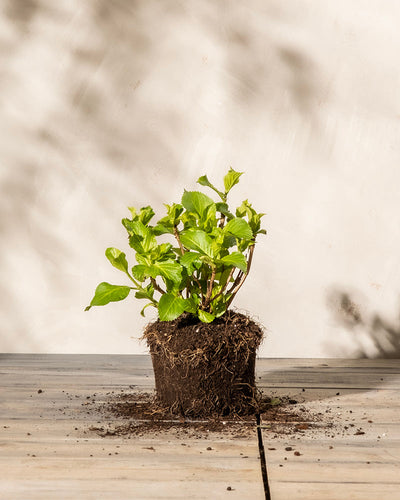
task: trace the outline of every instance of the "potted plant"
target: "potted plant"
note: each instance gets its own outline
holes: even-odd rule
[[[243,174],[231,168],[224,177],[222,190],[217,189],[204,174],[197,183],[214,191],[218,197],[218,202],[200,191],[184,191],[181,202],[166,206],[167,214],[155,223],[151,223],[155,214],[149,205],[138,210],[129,206],[131,217],[122,219],[122,223],[128,233],[129,244],[134,251],[137,263],[130,270],[125,254],[116,248],[107,248],[105,254],[113,266],[125,273],[130,281],[130,286],[113,285],[105,282],[99,283],[88,309],[125,299],[133,290],[136,298],[147,300],[141,314],[149,307],[156,307],[159,318],[146,326],[144,333],[152,358],[158,402],[170,409],[171,413],[192,416],[249,412],[255,401],[255,357],[263,335],[262,328],[247,316],[229,309],[250,272],[257,235],[266,233],[261,227],[262,213],[257,213],[246,199],[233,213],[228,204],[228,195]]]

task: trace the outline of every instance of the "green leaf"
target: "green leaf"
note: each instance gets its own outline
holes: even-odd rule
[[[227,303],[231,295],[232,294],[225,294],[227,295],[222,295],[212,302],[212,306],[213,314],[214,314],[216,318],[220,317],[226,312],[227,308]]]
[[[127,262],[125,253],[122,252],[116,248],[112,247],[106,249],[105,254],[107,258],[114,267],[126,273],[128,273],[128,264]]]
[[[242,239],[249,240],[253,237],[253,233],[248,223],[242,218],[237,217],[230,220],[224,228],[224,232],[231,234],[236,237]]]
[[[132,236],[133,232],[133,230],[131,227],[131,226],[134,221],[127,218],[123,218],[121,221],[123,225],[127,231],[129,236]]]
[[[197,309],[200,302],[199,296],[195,295],[187,299],[184,299],[185,303],[185,311],[190,313],[193,314],[197,314]]]
[[[148,253],[144,250],[143,243],[142,245],[143,238],[135,234],[132,234],[129,239],[129,245],[139,254],[144,254]]]
[[[182,204],[186,210],[190,212],[195,212],[201,219],[209,206],[214,204],[214,201],[203,193],[196,191],[186,191],[186,189],[182,197]]]
[[[185,254],[181,256],[179,260],[180,260],[181,265],[187,269],[187,273],[191,276],[194,272],[194,271],[200,268],[202,264],[199,254],[194,252],[186,252]]]
[[[180,217],[184,209],[182,205],[178,204],[171,204],[173,205],[164,204],[167,209],[167,215],[159,220],[154,228],[153,227],[154,234],[158,235],[162,234],[171,233],[173,234],[174,230],[174,227],[178,225],[180,221]]]
[[[226,195],[220,191],[213,185],[211,184],[206,175],[202,175],[197,181],[198,184],[208,187],[214,190],[220,197],[224,202],[226,199]]]
[[[244,200],[240,206],[236,209],[236,215],[239,217],[243,217],[247,215],[249,220],[255,215],[256,215],[256,211],[252,208],[252,205],[247,201],[249,200]]]
[[[191,228],[198,228],[198,222],[199,218],[198,218],[197,214],[190,212],[186,211],[182,214],[181,219],[185,230]]]
[[[261,217],[266,214],[256,214],[250,219],[249,220],[249,224],[252,230],[254,235],[258,233],[259,233],[261,225]]]
[[[178,222],[179,222],[179,218],[182,213],[184,209],[182,205],[180,204],[173,203],[172,205],[168,205],[168,204],[165,205],[167,209],[168,216],[167,216],[169,221],[174,225]]]
[[[254,240],[240,240],[237,245],[238,251],[242,252],[242,253],[246,251],[250,246],[254,245]]]
[[[223,246],[226,248],[229,248],[235,246],[237,242],[235,237],[229,234],[225,234],[223,242]]]
[[[170,259],[175,260],[175,255],[173,250],[173,246],[169,243],[163,243],[159,245],[150,253],[149,258],[149,262],[172,260]]]
[[[206,232],[196,229],[191,228],[180,233],[180,239],[183,245],[190,250],[194,250],[213,258],[212,243],[211,239]]]
[[[138,221],[142,222],[146,226],[155,214],[151,206],[141,207],[139,214],[137,211],[135,207],[128,207],[129,211],[130,211],[132,216],[132,220],[127,219],[123,219],[123,223],[128,230],[128,228],[125,221],[131,222]]]
[[[149,269],[150,276],[154,278],[157,276],[162,276],[162,277],[175,283],[179,283],[182,279],[182,266],[179,264],[171,260],[167,261],[163,261],[155,262]]]
[[[159,253],[159,256],[163,256],[170,252],[173,247],[171,243],[161,243],[158,247],[157,249]]]
[[[226,285],[228,279],[232,268],[231,267],[227,267],[218,277],[218,281],[219,285],[221,288]],[[230,281],[233,281],[233,279],[231,276]]]
[[[211,205],[209,205],[203,215],[203,219],[201,220],[199,225],[205,232],[209,233],[215,228],[216,228],[219,220],[220,219],[216,217],[216,206],[214,203]]]
[[[151,262],[148,257],[149,256],[140,253],[136,253],[135,256],[137,262],[142,265],[148,266],[152,263]]]
[[[241,270],[241,271],[246,272],[247,270],[247,262],[245,256],[240,252],[232,252],[232,253],[222,258],[219,262],[229,266],[234,266]]]
[[[153,217],[155,214],[155,213],[151,206],[145,206],[147,207],[142,207],[139,214],[139,220],[145,225],[147,225]]]
[[[151,300],[154,304],[155,303],[157,302],[153,299],[154,293],[154,288],[152,284],[150,284],[145,288],[143,288],[139,290],[135,293],[135,297],[139,299],[143,299],[143,298]]]
[[[145,264],[140,264],[133,267],[132,268],[132,274],[134,278],[141,282],[143,282],[146,278],[146,277],[150,276],[149,272],[150,266],[144,265]]]
[[[154,235],[158,236],[164,234],[173,234],[174,230],[173,229],[173,224],[169,224],[165,223],[163,224],[159,221],[156,226],[153,227],[153,231]]]
[[[131,213],[132,217],[132,220],[137,220],[138,216],[137,211],[135,207],[128,207],[128,209]]]
[[[261,223],[261,218],[267,214],[263,213],[258,213],[253,209],[251,204],[246,200],[242,202],[241,206],[236,209],[236,213],[237,217],[244,217],[247,215],[249,224],[252,230],[254,235],[261,233],[260,229]]]
[[[206,255],[202,255],[200,258],[200,259],[204,265],[205,264],[211,268],[215,268],[216,264],[213,258],[210,257]]]
[[[93,306],[100,306],[105,305],[111,302],[118,301],[125,299],[129,294],[131,288],[127,286],[122,286],[112,285],[106,282],[102,282],[96,287],[95,294],[89,306],[84,310],[89,310]]]
[[[225,194],[228,194],[232,187],[238,183],[240,176],[244,173],[242,172],[237,172],[231,168],[230,169],[226,175],[225,174],[224,180]]]
[[[129,225],[132,234],[129,240],[130,246],[139,253],[147,253],[156,248],[157,246],[157,242],[155,237],[151,229],[139,221],[131,221]]]
[[[235,217],[234,216],[229,210],[229,208],[228,204],[218,202],[220,203],[216,203],[216,210],[222,214],[225,215],[228,220],[229,220]]]
[[[215,315],[212,314],[207,312],[200,309],[198,311],[198,315],[200,320],[205,323],[210,323],[215,319]]]
[[[166,293],[161,296],[158,306],[159,317],[161,321],[171,321],[179,317],[185,310],[185,300],[182,298],[177,296],[170,293]]]

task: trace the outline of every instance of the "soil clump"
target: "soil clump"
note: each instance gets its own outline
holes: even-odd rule
[[[229,311],[211,323],[204,323],[192,315],[186,313],[173,321],[167,322],[157,321],[147,326],[143,336],[146,340],[152,357],[155,379],[157,401],[162,405],[169,408],[171,414],[178,414],[185,417],[204,417],[253,414],[257,406],[255,379],[255,368],[256,352],[263,338],[263,328],[246,315],[233,311]]]

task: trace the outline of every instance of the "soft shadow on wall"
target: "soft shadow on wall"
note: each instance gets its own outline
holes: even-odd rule
[[[272,123],[289,122],[295,118],[317,125],[320,69],[308,47],[298,46],[291,30],[297,22],[292,12],[278,7],[278,2],[257,0],[233,3],[207,1],[191,3],[146,1],[102,0],[81,3],[77,0],[5,0],[0,10],[0,27],[4,27],[4,43],[0,53],[4,60],[0,90],[5,106],[0,144],[2,151],[0,212],[7,214],[0,219],[1,280],[7,290],[0,305],[2,332],[0,350],[47,351],[71,350],[75,343],[82,349],[92,349],[93,339],[109,337],[107,327],[94,316],[84,316],[83,310],[98,281],[96,268],[108,264],[103,254],[106,245],[125,243],[125,232],[119,224],[121,205],[142,204],[161,205],[167,192],[210,169],[223,157],[236,168],[252,172],[252,140],[238,141],[245,131],[259,129],[260,136],[267,135]],[[118,313],[110,310],[108,328],[120,332],[121,338],[132,328],[128,319],[113,323]],[[242,150],[251,157],[236,166],[234,161]],[[219,142],[215,153],[212,147],[216,135]],[[92,333],[82,340],[81,331]]]
[[[334,290],[328,294],[328,304],[332,311],[335,320],[349,332],[350,336],[350,340],[354,348],[353,355],[359,358],[373,358],[400,359],[400,312],[397,322],[394,323],[386,319],[378,313],[369,313],[360,302],[359,298],[348,292],[338,290]],[[331,350],[334,349],[339,356],[344,357],[350,355],[347,348],[339,347],[335,344],[329,346]]]

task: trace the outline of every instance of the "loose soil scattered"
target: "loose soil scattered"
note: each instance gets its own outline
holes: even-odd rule
[[[89,402],[85,403],[85,408],[92,407],[93,412],[100,413],[101,417],[101,425],[92,426],[88,429],[104,437],[109,436],[154,436],[164,432],[172,433],[180,437],[186,437],[203,438],[216,433],[233,438],[245,438],[253,435],[256,424],[255,414],[251,415],[231,415],[226,418],[222,417],[198,418],[186,418],[179,415],[171,415],[170,410],[160,405],[152,394],[147,393],[133,392],[125,392],[120,394],[108,394],[106,401],[96,403],[95,396],[91,396]],[[275,397],[259,396],[258,409],[261,419],[261,427],[276,437],[280,435],[299,436],[307,431],[318,428],[332,429],[333,423],[325,414],[316,414],[309,411],[296,400],[288,397]]]
[[[154,394],[137,391],[129,387],[118,392],[112,391],[104,393],[99,391],[91,395],[73,394],[62,391],[72,404],[57,409],[63,414],[76,417],[77,413],[76,401],[80,401],[81,411],[85,420],[89,418],[91,422],[96,421],[95,425],[87,425],[74,429],[85,434],[94,432],[103,437],[121,437],[128,439],[135,437],[153,438],[161,435],[173,438],[205,439],[209,437],[215,439],[224,439],[253,438],[256,430],[256,415],[231,415],[227,417],[197,418],[186,418],[179,415],[173,415],[166,409],[161,407],[157,402]],[[331,405],[325,404],[321,407],[312,409],[301,392],[287,396],[272,391],[267,395],[260,395],[259,412],[262,431],[270,443],[273,439],[283,440],[288,444],[299,441],[303,436],[311,439],[332,438],[343,436],[357,436],[360,440],[368,433],[373,422],[366,413],[355,418],[353,411],[348,409],[344,411],[341,406],[337,406],[333,401]],[[272,447],[267,449],[273,451],[277,448]],[[380,440],[381,436],[377,434],[376,439]]]
[[[335,411],[325,404],[323,411],[311,410],[303,395],[304,387],[297,395],[285,396],[275,393],[263,394],[255,388],[255,355],[264,334],[261,326],[245,315],[232,311],[210,324],[202,323],[189,315],[184,315],[172,322],[155,322],[147,326],[144,335],[152,355],[156,386],[154,394],[131,390],[123,390],[118,394],[112,392],[87,395],[82,405],[86,414],[97,421],[97,425],[92,425],[88,430],[103,436],[145,436],[152,437],[169,432],[177,437],[206,438],[214,433],[214,437],[245,438],[253,436],[257,427],[256,416],[260,416],[260,426],[269,439],[284,437],[296,439],[314,432],[332,438],[340,434],[365,435],[364,429],[356,426],[352,417],[335,419]],[[82,396],[65,393],[70,400]],[[64,415],[67,408],[59,409]],[[38,394],[43,393],[43,389],[38,389]]]

